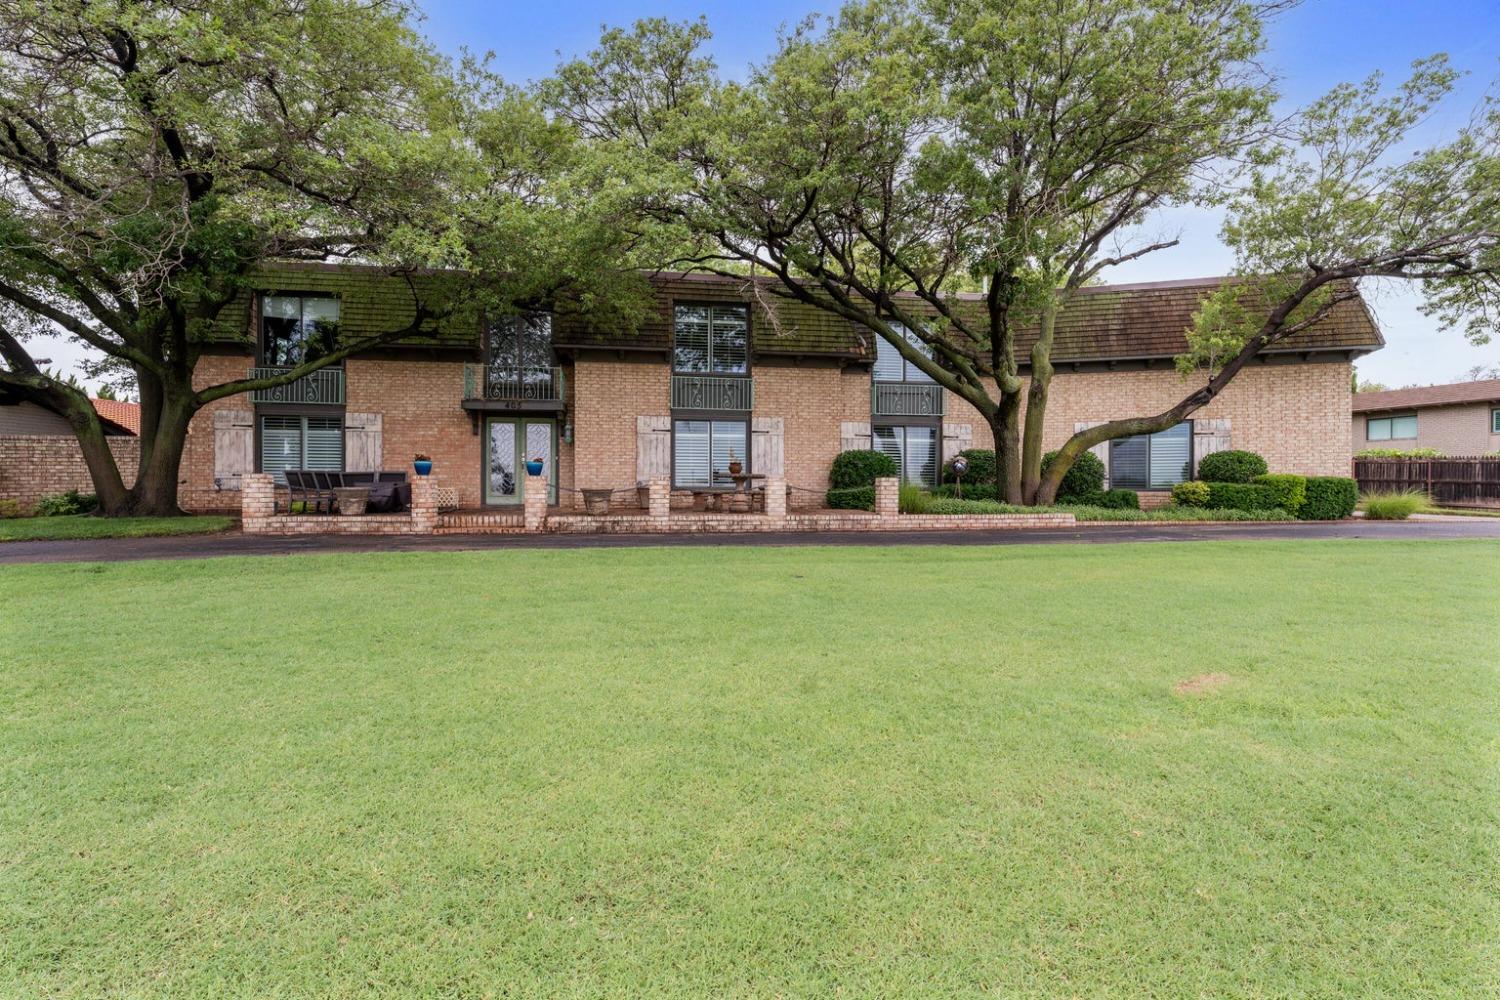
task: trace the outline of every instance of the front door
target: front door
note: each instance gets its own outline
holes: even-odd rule
[[[484,495],[487,504],[515,504],[523,501],[526,460],[538,458],[542,460],[549,487],[548,504],[556,504],[557,470],[555,458],[555,421],[548,419],[491,418],[486,421]]]

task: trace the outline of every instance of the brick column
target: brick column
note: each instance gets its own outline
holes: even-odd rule
[[[436,485],[430,476],[415,476],[410,479],[411,491],[411,529],[413,534],[435,534],[438,518],[438,511],[435,491]]]
[[[543,531],[545,527],[549,485],[545,476],[527,474],[524,481],[523,494],[524,516],[524,526],[526,531],[531,532]]]
[[[252,473],[243,475],[241,483],[241,504],[242,530],[248,533],[262,533],[266,530],[265,519],[275,515],[275,487],[273,475],[265,473]]]
[[[893,517],[899,515],[899,480],[895,477],[880,477],[875,480],[875,513],[882,517]]]
[[[787,511],[787,501],[786,480],[782,477],[769,477],[765,484],[765,512],[768,517],[775,518],[785,518]]]
[[[665,478],[654,478],[649,481],[648,488],[648,514],[653,518],[665,519],[669,516],[670,508],[670,481]]]

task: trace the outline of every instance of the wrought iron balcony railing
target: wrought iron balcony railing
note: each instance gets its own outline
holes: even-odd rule
[[[925,383],[887,382],[873,382],[872,387],[872,413],[876,416],[935,417],[942,416],[945,411],[945,393],[940,385]]]
[[[565,397],[564,369],[557,367],[498,368],[469,363],[465,368],[465,382],[464,399],[469,400],[485,400],[509,402],[562,402]]]
[[[753,409],[754,397],[753,378],[746,376],[675,375],[671,375],[670,406],[674,409],[749,411]]]
[[[291,382],[267,389],[252,390],[252,402],[259,403],[321,404],[338,405],[345,403],[345,373],[342,368],[327,367]],[[254,379],[271,377],[291,371],[289,367],[258,367],[249,369],[247,377]]]

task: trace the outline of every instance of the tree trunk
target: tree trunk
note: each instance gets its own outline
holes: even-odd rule
[[[99,511],[107,515],[126,502],[129,495],[101,423],[90,407],[90,413],[86,415],[75,412],[71,407],[65,415],[72,427],[99,502]]]
[[[1020,395],[1016,393],[1005,393],[1002,389],[1000,402],[992,427],[995,439],[999,485],[996,498],[1003,498],[1004,502],[1019,505],[1022,501],[1020,438]]]
[[[136,482],[131,490],[122,509],[105,513],[138,516],[180,516],[184,514],[178,504],[178,490],[181,462],[185,445],[187,429],[194,409],[182,401],[168,398],[163,405],[154,437],[148,449],[143,440],[142,455],[150,455],[142,462]]]

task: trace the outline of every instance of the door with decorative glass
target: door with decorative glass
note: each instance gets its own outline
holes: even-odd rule
[[[491,418],[486,421],[484,465],[484,496],[487,504],[518,504],[524,499],[525,461],[538,458],[542,460],[548,484],[548,504],[557,503],[556,422],[548,419],[510,418]]]

